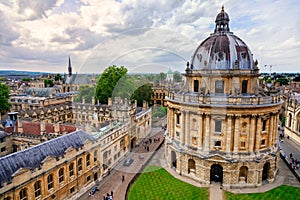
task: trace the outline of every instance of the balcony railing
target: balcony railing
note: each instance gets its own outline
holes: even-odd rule
[[[175,101],[187,103],[206,104],[230,105],[259,105],[281,103],[280,95],[266,96],[259,96],[255,95],[251,96],[249,95],[245,96],[239,95],[241,96],[223,95],[205,95],[194,93],[179,94],[177,93],[170,93],[167,99]]]

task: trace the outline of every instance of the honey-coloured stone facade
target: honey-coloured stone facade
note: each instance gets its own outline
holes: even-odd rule
[[[219,182],[225,187],[254,187],[274,181],[278,168],[277,127],[280,107],[282,103],[279,94],[265,94],[260,92],[258,84],[259,71],[257,62],[253,62],[252,53],[245,43],[229,31],[229,18],[222,8],[221,13],[217,16],[215,32],[210,37],[200,44],[192,58],[191,64],[187,63],[185,74],[185,85],[178,93],[171,93],[166,97],[168,110],[167,115],[168,119],[165,152],[168,165],[181,175],[191,178],[205,185],[214,182]]]

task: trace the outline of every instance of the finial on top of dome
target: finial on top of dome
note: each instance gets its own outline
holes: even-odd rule
[[[222,5],[222,11],[224,11],[224,5]]]

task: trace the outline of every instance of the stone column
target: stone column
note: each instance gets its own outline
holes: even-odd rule
[[[260,148],[260,144],[261,140],[260,142],[261,137],[259,136],[261,136],[262,126],[262,122],[261,115],[259,115],[257,119],[256,133],[255,146],[255,151],[258,151]]]
[[[239,142],[240,126],[240,119],[241,115],[235,115],[234,128],[234,148],[233,152],[237,153],[238,151],[239,146]]]
[[[209,113],[205,113],[205,131],[204,146],[204,151],[208,152],[209,151],[210,143],[210,130],[211,118]]]
[[[198,129],[198,133],[197,142],[198,149],[202,150],[203,148],[203,142],[202,144],[203,136],[203,126],[202,128],[203,122],[203,117],[202,113],[199,113]]]
[[[274,115],[274,125],[273,140],[273,145],[276,144],[278,136],[278,122],[279,118],[278,113],[277,111]]]
[[[274,125],[274,117],[273,113],[271,113],[269,121],[269,131],[268,129],[269,139],[268,146],[271,147],[273,146],[273,141]]]
[[[252,114],[251,117],[250,124],[250,128],[249,143],[249,151],[252,152],[254,151],[254,147],[255,137],[256,137],[255,135],[256,125],[255,127],[256,117],[257,115],[256,114]]]
[[[185,136],[184,134],[185,138],[185,144],[190,145],[191,145],[190,130],[190,112],[188,111],[186,111],[185,116],[185,131],[184,129]]]
[[[232,126],[232,116],[234,115],[227,115],[227,127],[226,132],[227,130],[226,137],[226,153],[232,152],[231,151],[231,142]]]
[[[185,128],[186,130],[185,125],[185,123],[186,119],[185,121],[186,116],[186,112],[185,111],[181,111],[181,115],[180,118],[181,116],[181,121],[183,121],[179,124],[181,124],[180,127],[180,138],[181,144],[185,144]]]
[[[174,112],[172,108],[170,108],[168,109],[167,118],[167,127],[168,135],[170,138],[174,138],[174,131],[172,130],[173,126],[173,122]]]

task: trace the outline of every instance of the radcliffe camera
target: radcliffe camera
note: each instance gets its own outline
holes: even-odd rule
[[[171,200],[292,199],[300,199],[300,101],[299,44],[295,36],[299,35],[297,3],[291,0],[284,1],[244,2],[230,1],[218,2],[194,0],[180,1],[94,0],[60,1],[9,0],[0,4],[0,120],[0,200],[154,200]]]

